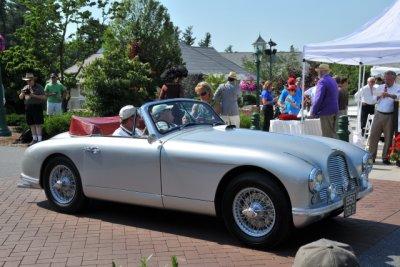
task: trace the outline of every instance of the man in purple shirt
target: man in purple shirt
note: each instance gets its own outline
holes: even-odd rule
[[[329,75],[330,71],[329,65],[325,64],[320,64],[316,70],[320,79],[317,84],[316,93],[312,104],[311,111],[311,116],[320,118],[322,134],[324,137],[337,138],[337,135],[335,131],[336,117],[338,110],[338,87],[336,81]]]

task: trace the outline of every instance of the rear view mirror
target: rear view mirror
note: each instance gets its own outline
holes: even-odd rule
[[[150,143],[152,143],[156,141],[157,139],[156,135],[155,134],[151,134],[147,137],[148,143],[152,144]]]

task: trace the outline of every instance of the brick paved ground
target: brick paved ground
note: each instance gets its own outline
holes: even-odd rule
[[[150,266],[166,266],[171,256],[176,255],[181,266],[290,266],[299,246],[323,237],[350,243],[359,255],[392,232],[400,228],[400,182],[374,180],[375,192],[359,203],[357,215],[349,219],[340,218],[315,224],[310,227],[296,231],[286,244],[272,251],[264,250],[255,250],[243,247],[227,233],[222,223],[214,218],[183,213],[167,211],[96,201],[92,203],[89,210],[79,216],[61,214],[53,211],[49,208],[43,192],[38,190],[16,188],[15,179],[0,179],[0,266],[14,266],[18,265],[29,266],[58,266],[99,265],[110,266],[113,260],[120,266],[138,266],[139,259],[151,255]]]

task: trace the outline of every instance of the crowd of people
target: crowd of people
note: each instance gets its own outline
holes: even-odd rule
[[[275,91],[274,84],[270,81],[263,82],[260,97],[260,108],[263,115],[262,130],[269,131],[271,120],[275,118],[286,119],[298,119],[301,112],[311,118],[319,118],[323,137],[337,138],[337,116],[347,115],[349,95],[347,78],[333,77],[328,64],[320,64],[316,69],[318,76],[313,81],[313,86],[303,92],[301,78],[289,77],[286,83],[281,85],[280,92]],[[388,151],[394,134],[393,121],[394,101],[400,97],[400,87],[395,83],[396,75],[393,71],[389,71],[384,74],[384,79],[372,77],[368,78],[368,84],[359,90],[355,96],[356,100],[361,101],[361,129],[364,136],[367,118],[369,114],[375,114],[374,120],[371,127],[369,139],[370,145],[370,151],[375,159],[379,140],[383,132],[385,143],[382,156],[384,163],[389,164]],[[58,80],[58,76],[54,73],[50,74],[50,79],[44,88],[36,83],[36,77],[28,72],[23,79],[28,83],[21,91],[19,98],[25,101],[26,119],[32,133],[32,144],[42,140],[42,126],[44,122],[42,104],[47,101],[47,115],[61,114],[62,110],[62,102],[66,92],[65,88]],[[206,82],[200,82],[195,86],[194,91],[201,101],[208,103],[220,116],[226,124],[240,127],[240,113],[238,103],[242,93],[240,89],[238,75],[234,72],[230,72],[225,83],[219,85],[214,94],[210,85]],[[158,99],[167,99],[183,97],[182,79],[188,75],[185,67],[167,69],[162,76],[164,83],[159,92]],[[116,130],[114,135],[132,135],[133,116],[137,113],[136,108],[132,106],[125,106],[120,110],[121,127]],[[196,116],[209,111],[202,106],[196,104],[191,112]],[[168,114],[160,109],[153,112],[155,116],[159,117],[163,116],[164,121],[169,121]],[[179,121],[170,123],[180,124],[185,117],[181,114]],[[135,129],[135,135],[141,135],[144,133],[139,129]]]

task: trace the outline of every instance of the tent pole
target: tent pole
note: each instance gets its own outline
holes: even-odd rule
[[[303,124],[304,120],[304,98],[305,82],[305,72],[306,62],[304,58],[303,57],[302,72],[302,91],[301,108],[301,121]],[[304,56],[304,52],[303,50],[303,54]]]
[[[360,135],[361,133],[361,124],[360,120],[361,106],[361,102],[360,100],[357,104],[357,124],[356,131],[357,135]],[[359,73],[358,88],[357,92],[359,92],[361,88],[361,71],[363,64],[361,61],[359,64]]]
[[[362,85],[361,83],[362,87],[365,86],[365,77],[366,67],[367,66],[363,65],[363,70],[362,81]]]

